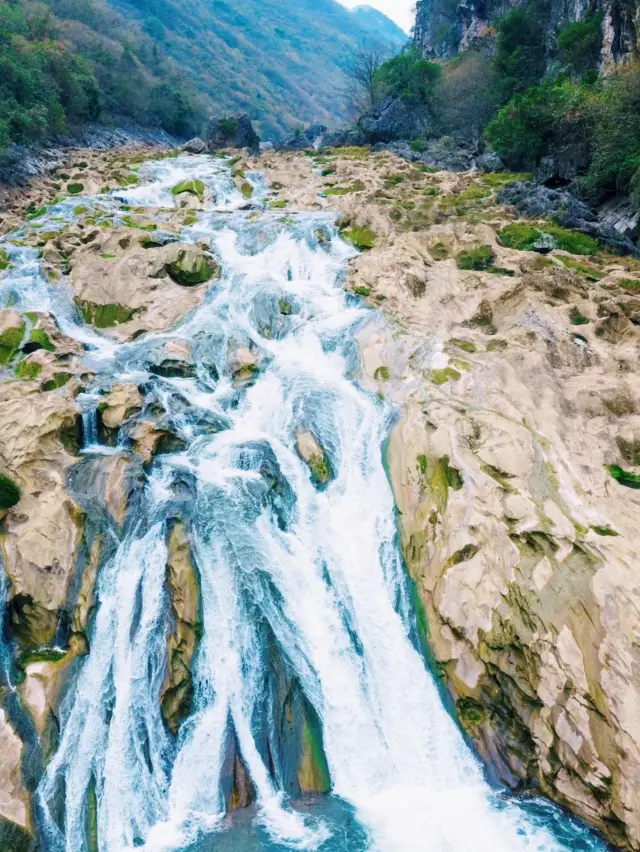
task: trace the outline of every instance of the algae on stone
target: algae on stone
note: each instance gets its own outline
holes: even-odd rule
[[[190,194],[198,198],[201,203],[204,201],[205,189],[204,183],[198,179],[185,179],[174,186],[171,191],[174,196],[178,196],[182,194]]]

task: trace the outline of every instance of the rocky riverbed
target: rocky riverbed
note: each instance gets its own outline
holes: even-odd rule
[[[545,221],[526,221],[496,198],[505,184],[527,176],[446,172],[413,165],[390,154],[350,148],[321,153],[229,153],[232,181],[255,223],[265,216],[335,211],[343,237],[361,252],[350,261],[345,287],[375,309],[360,331],[361,385],[398,407],[387,454],[405,560],[415,588],[423,635],[443,687],[453,699],[458,718],[494,778],[516,789],[539,790],[600,829],[617,845],[640,849],[640,746],[638,642],[640,624],[636,534],[640,518],[640,384],[637,377],[640,312],[640,261],[607,253],[596,241]],[[28,849],[33,828],[32,793],[58,743],[61,700],[90,649],[96,574],[132,511],[153,457],[180,445],[161,401],[149,407],[136,373],[112,386],[95,380],[100,368],[91,352],[172,329],[198,307],[221,272],[214,248],[206,238],[184,241],[183,233],[213,199],[195,169],[191,180],[171,188],[175,209],[146,194],[143,161],[155,155],[149,152],[75,152],[59,174],[12,194],[0,226],[13,244],[0,256],[2,385],[1,473],[20,488],[20,501],[3,512],[3,561],[8,579],[5,616],[10,676],[0,695],[0,735],[8,756],[0,769],[0,815],[8,841]],[[191,663],[200,628],[197,612],[198,584],[182,526],[175,524],[168,542],[167,573],[175,613],[159,700],[168,730],[176,731],[191,705]],[[202,357],[196,340],[173,338],[157,345],[151,372],[159,376],[190,376]],[[43,272],[62,302],[44,311],[42,298],[11,297],[18,251]],[[311,717],[303,716],[299,786],[308,793],[327,790],[326,766],[314,751]],[[228,354],[228,370],[239,386],[260,369],[260,352],[239,342]],[[300,433],[297,448],[319,483],[332,472],[316,435]],[[238,807],[252,800],[244,765],[233,754],[229,803]],[[82,458],[89,427],[106,449],[125,440],[127,451]],[[60,195],[68,196],[69,222],[47,209]],[[59,317],[83,317],[83,338]],[[82,198],[109,191],[104,201],[87,205]],[[104,523],[87,522],[97,506]],[[126,200],[140,186],[136,205]]]

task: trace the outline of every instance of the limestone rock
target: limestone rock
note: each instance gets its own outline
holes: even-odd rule
[[[299,432],[296,436],[296,448],[299,454],[308,466],[316,483],[321,486],[325,485],[334,477],[325,451],[320,444],[314,434],[309,430]]]
[[[205,141],[198,137],[195,137],[187,142],[183,147],[183,150],[188,153],[199,154],[205,153],[207,149],[207,145]]]
[[[0,761],[0,824],[4,821],[28,832],[31,830],[31,809],[30,796],[25,785],[22,770],[22,763],[24,748],[23,744],[14,729],[4,708],[0,705],[0,753],[3,757]],[[0,840],[4,839],[0,830]]]
[[[119,384],[114,386],[102,400],[99,408],[103,425],[110,429],[117,429],[133,414],[140,411],[143,405],[143,399],[137,386],[132,384]]]
[[[207,131],[207,137],[209,148],[213,151],[226,148],[249,149],[252,154],[259,154],[260,139],[254,130],[248,114],[221,117],[215,116],[210,119]]]
[[[167,582],[170,590],[175,623],[174,632],[169,636],[168,651],[168,674],[162,690],[161,701],[163,717],[170,730],[176,734],[181,722],[189,713],[193,693],[191,665],[201,632],[200,599],[200,586],[196,568],[192,559],[190,545],[183,523],[175,522],[169,536],[168,547]]]

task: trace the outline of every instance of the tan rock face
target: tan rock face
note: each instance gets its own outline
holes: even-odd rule
[[[117,429],[133,414],[140,411],[143,405],[143,399],[137,386],[130,384],[118,384],[102,399],[100,406],[101,416],[103,424],[110,429]]]
[[[640,579],[637,572],[640,493],[615,482],[605,465],[637,470],[640,385],[637,377],[638,331],[625,312],[633,310],[616,281],[639,275],[634,261],[574,260],[560,251],[547,258],[503,248],[495,237],[505,213],[494,206],[482,214],[496,225],[469,224],[465,215],[444,214],[454,203],[432,208],[421,226],[412,211],[394,225],[391,206],[373,192],[356,212],[356,195],[338,199],[339,207],[356,222],[376,229],[378,245],[352,261],[350,287],[366,287],[383,305],[388,327],[375,322],[361,333],[363,384],[404,407],[404,416],[391,437],[388,464],[400,514],[404,554],[429,622],[428,642],[457,706],[459,718],[493,773],[508,784],[535,787],[604,830],[613,841],[640,849],[640,727],[635,709],[640,703],[640,657],[633,637],[640,634]],[[492,247],[496,266],[511,274],[459,270],[455,257],[461,251],[482,244]],[[438,179],[439,193],[450,199],[470,184],[460,175],[458,188]],[[377,167],[370,161],[359,172],[364,182]],[[589,321],[573,324],[574,308]],[[587,281],[579,266],[599,279]]]
[[[23,744],[15,732],[4,709],[0,706],[0,753],[3,757],[0,761],[0,821],[5,820],[18,826],[30,832],[30,797],[25,787],[22,770]]]

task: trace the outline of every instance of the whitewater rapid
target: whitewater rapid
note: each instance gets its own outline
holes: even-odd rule
[[[149,404],[163,404],[186,450],[157,458],[149,471],[143,501],[97,580],[98,606],[88,654],[61,709],[59,745],[38,788],[38,814],[45,852],[161,852],[232,848],[396,852],[551,852],[604,849],[601,842],[552,806],[526,807],[488,785],[479,764],[447,710],[416,642],[410,592],[398,546],[393,499],[381,452],[395,415],[385,401],[359,387],[356,332],[371,314],[341,287],[352,250],[341,240],[330,215],[264,213],[256,218],[232,184],[229,167],[221,160],[182,157],[145,165],[142,186],[86,201],[118,215],[121,204],[172,208],[176,202],[169,188],[189,176],[201,178],[216,197],[181,236],[186,242],[209,238],[224,270],[222,279],[210,285],[201,306],[173,331],[119,344],[82,324],[63,285],[51,285],[40,275],[35,251],[8,247],[17,268],[0,283],[0,295],[11,292],[15,309],[52,311],[64,332],[82,342],[101,389],[136,376]],[[257,730],[270,725],[266,682],[275,646],[319,718],[334,802],[344,803],[357,828],[345,829],[339,808],[319,815],[290,801],[282,788],[282,766],[269,766]],[[162,721],[159,698],[165,676],[170,603],[165,583],[167,522],[176,512],[177,489],[188,483],[187,527],[201,585],[203,634],[195,660],[193,712],[174,739]],[[222,772],[231,729],[258,797],[251,843],[235,832],[226,816]],[[192,340],[196,377],[165,379],[149,372],[149,353],[169,340]],[[326,450],[335,479],[319,490],[296,450],[296,433],[310,430]],[[228,352],[236,344],[251,348],[261,365],[253,381],[238,388],[228,366]],[[88,395],[86,454],[99,452]],[[64,201],[40,226],[73,216]],[[250,175],[259,207],[266,191],[259,175]]]

